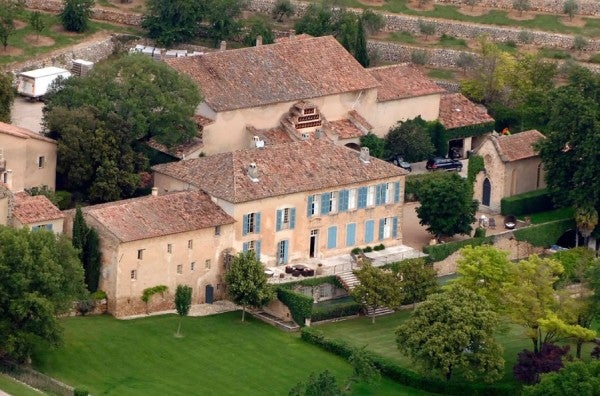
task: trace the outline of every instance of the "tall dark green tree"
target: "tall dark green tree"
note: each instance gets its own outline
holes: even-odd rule
[[[12,80],[11,76],[7,73],[0,73],[0,121],[7,123],[10,123],[11,119],[11,108],[14,101],[14,90],[12,86]]]
[[[354,48],[354,56],[359,63],[365,68],[369,66],[370,62],[369,55],[367,49],[367,42],[365,30],[363,24],[362,18],[358,18],[358,23],[355,41]]]
[[[211,26],[209,33],[213,40],[214,47],[217,47],[222,40],[229,40],[237,36],[241,30],[241,23],[239,19],[246,4],[244,0],[209,0],[205,3],[207,8],[206,17]]]
[[[94,4],[94,0],[64,0],[63,8],[59,15],[62,24],[65,29],[72,32],[76,32],[80,33],[88,30],[89,20],[92,13],[92,8]]]
[[[469,234],[473,230],[471,225],[475,220],[475,213],[479,203],[472,199],[472,189],[468,182],[456,173],[448,173],[443,177],[431,178],[424,180],[418,190],[418,194],[421,206],[416,209],[421,225],[427,226],[427,230],[437,238],[443,235],[450,236],[457,234]]]
[[[27,229],[18,230],[0,226],[0,334],[0,359],[7,359],[25,363],[35,346],[42,344],[57,345],[61,342],[61,330],[57,315],[68,311],[72,306],[72,302],[84,296],[83,272],[75,249],[64,235],[58,237],[51,232],[43,231],[31,232]]]
[[[77,206],[75,216],[73,221],[72,236],[72,243],[75,248],[78,249],[80,259],[83,263],[84,248],[87,237],[89,230],[86,223],[80,206]]]
[[[264,16],[256,16],[251,18],[246,21],[247,32],[244,37],[243,41],[246,46],[252,46],[256,45],[257,37],[261,36],[263,44],[270,44],[274,42],[275,38],[274,34],[272,30],[272,25],[269,19]]]
[[[100,276],[101,260],[101,253],[99,243],[99,237],[96,229],[90,228],[88,232],[84,249],[84,261],[83,259],[85,276],[85,282],[90,292],[94,292],[98,290]]]
[[[400,121],[392,128],[391,128],[386,136],[388,147],[393,153],[403,156],[406,161],[411,162],[422,161],[430,157],[435,151],[431,138],[427,123],[419,116],[413,119],[404,121]]]
[[[180,337],[181,323],[183,316],[187,316],[191,307],[192,297],[192,289],[190,286],[184,285],[179,284],[176,289],[175,298],[175,304],[176,310],[179,316],[179,322],[176,337]]]
[[[149,37],[156,40],[159,45],[169,47],[175,44],[188,41],[195,37],[198,32],[199,25],[206,11],[204,2],[192,0],[146,0],[146,10],[142,22],[142,27],[147,30]]]

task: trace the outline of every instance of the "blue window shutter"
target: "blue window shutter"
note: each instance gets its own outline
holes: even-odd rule
[[[276,213],[276,231],[280,231],[281,230],[282,216],[282,210],[277,210]]]
[[[296,212],[295,208],[291,208],[290,211],[290,220],[289,218],[290,225],[290,229],[294,229],[295,227],[295,222]]]
[[[261,241],[260,240],[256,240],[258,241],[255,241],[255,253],[257,260],[260,260],[261,245]]]
[[[344,212],[348,210],[349,191],[347,190],[341,190],[339,194],[339,198],[338,209],[339,212]]]
[[[376,185],[375,196],[375,205],[377,206],[382,204],[381,198],[382,192],[382,186],[383,185],[380,184]]]
[[[282,243],[283,243],[284,253],[283,264],[287,264],[288,262],[288,255],[289,241],[287,240],[283,240]]]
[[[381,194],[380,203],[381,205],[385,205],[387,200],[387,185],[388,184],[384,183],[382,184],[381,185]]]
[[[307,214],[307,217],[311,218],[312,214],[313,197],[311,194],[310,196],[308,196]]]
[[[392,234],[393,238],[397,238],[398,234],[398,217],[393,217],[392,230]]]
[[[379,224],[379,240],[380,240],[384,239],[384,235],[385,219],[380,219]]]
[[[243,235],[246,235],[248,232],[248,215],[244,215],[243,218]]]
[[[358,190],[358,200],[357,205],[359,209],[363,209],[366,208],[367,201],[368,189],[367,187],[360,187]]]
[[[354,246],[356,243],[356,223],[348,223],[346,227],[346,246]]]
[[[247,252],[248,250],[248,244],[249,243],[245,242],[243,244],[243,252]]]
[[[261,216],[260,212],[256,212],[255,215],[255,233],[260,233],[261,220]]]
[[[394,185],[394,202],[396,203],[400,202],[400,182],[395,182]]]
[[[329,213],[330,205],[330,198],[331,194],[329,193],[325,193],[321,194],[321,213],[322,215],[327,214]]]
[[[367,220],[365,224],[365,243],[369,243],[373,241],[374,237],[374,220]]]
[[[53,229],[53,228],[52,224],[47,224],[46,227],[47,230],[52,231]]]
[[[337,244],[337,228],[336,226],[332,226],[328,228],[328,235],[327,248],[330,249],[336,248]]]

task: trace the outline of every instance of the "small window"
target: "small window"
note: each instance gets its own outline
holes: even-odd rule
[[[193,240],[189,239],[191,240],[188,240],[188,249],[193,249]]]
[[[137,278],[137,270],[131,270],[130,272],[130,276],[131,280],[136,280]]]
[[[205,262],[205,269],[210,269],[211,267],[211,261],[212,260],[208,259]]]
[[[222,226],[218,225],[216,226],[215,227],[215,236],[219,236],[221,233],[221,227]]]
[[[2,176],[1,178],[3,183],[7,184],[8,182],[8,174],[9,173],[5,172],[1,174],[3,175]]]
[[[167,251],[168,253],[172,253],[172,244],[167,244]]]
[[[137,258],[140,260],[144,259],[143,258],[144,249],[139,249],[137,252]]]
[[[351,189],[348,193],[348,208],[349,210],[353,210],[356,209],[357,205],[357,190],[355,189]]]
[[[38,156],[38,168],[44,168],[45,164],[45,156]]]
[[[180,264],[181,265],[177,265],[177,274],[182,274],[182,265]]]
[[[193,271],[195,270],[195,262],[191,262],[190,266],[190,270]]]
[[[368,188],[367,203],[367,207],[373,206],[375,203],[375,186],[369,186]]]

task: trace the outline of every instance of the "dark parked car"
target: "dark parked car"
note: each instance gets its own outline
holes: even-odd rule
[[[461,162],[457,160],[453,159],[445,158],[432,158],[427,161],[426,165],[426,169],[431,170],[455,170],[460,172],[463,166]]]
[[[399,167],[408,171],[408,172],[412,172],[412,168],[411,164],[403,160],[403,157],[401,156],[396,155],[389,159],[387,161]]]

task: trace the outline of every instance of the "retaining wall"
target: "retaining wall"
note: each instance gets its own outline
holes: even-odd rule
[[[530,0],[530,11],[544,12],[558,14],[563,14],[564,0]],[[580,15],[600,16],[600,3],[596,0],[578,0],[577,3],[579,7],[577,14]],[[509,10],[513,8],[513,0],[479,0],[477,4],[479,6],[488,8],[505,9]],[[463,5],[466,3],[461,0],[435,0],[436,4]]]
[[[92,19],[101,20],[113,23],[132,26],[138,26],[141,24],[142,16],[141,14],[117,10],[113,10],[104,8],[93,7],[91,17]],[[63,8],[63,4],[62,0],[25,0],[25,4],[27,8],[41,10],[56,13],[60,12]]]

